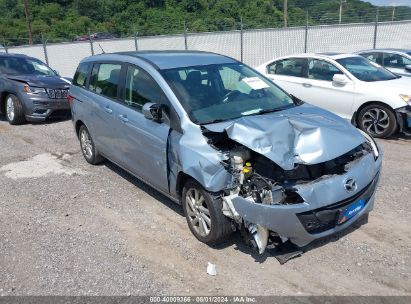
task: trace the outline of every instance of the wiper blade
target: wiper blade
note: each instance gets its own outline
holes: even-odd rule
[[[273,109],[269,109],[261,110],[255,114],[259,115],[263,114],[276,112],[284,110],[284,108],[277,108]]]
[[[217,123],[226,121],[226,119],[217,119],[209,121],[207,121],[200,124],[203,125]]]

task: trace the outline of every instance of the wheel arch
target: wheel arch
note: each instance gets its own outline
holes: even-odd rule
[[[4,91],[0,93],[0,113],[5,114],[6,112],[6,100],[7,96],[11,94],[16,95],[14,92],[8,91]]]
[[[368,101],[364,103],[354,112],[351,122],[356,126],[358,126],[358,113],[364,108],[370,105],[375,104],[376,104],[387,107],[388,108],[395,114],[395,110],[388,104],[384,102],[378,101]],[[398,127],[398,120],[396,123]]]
[[[182,171],[180,171],[177,176],[176,185],[176,189],[175,189],[177,196],[177,197],[181,203],[183,187],[188,180],[192,179],[196,181],[193,177],[189,175]]]
[[[79,136],[80,127],[84,125],[87,128],[86,124],[81,120],[77,120],[75,124],[75,131],[78,138]]]

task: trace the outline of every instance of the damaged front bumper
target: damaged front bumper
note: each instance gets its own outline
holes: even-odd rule
[[[375,160],[371,152],[351,165],[347,173],[340,175],[325,176],[312,182],[301,184],[295,186],[296,191],[304,201],[303,203],[287,205],[277,205],[257,204],[245,198],[238,196],[232,200],[235,209],[244,220],[266,228],[288,239],[297,246],[302,247],[319,238],[325,237],[345,229],[350,226],[358,219],[372,210],[374,204],[375,190],[378,182],[381,165],[381,156]],[[347,207],[361,200],[365,202],[364,207],[354,216],[342,224],[337,223],[341,212]],[[348,191],[345,186],[348,180],[355,180],[356,190]]]
[[[406,106],[395,110],[396,115],[399,126],[399,131],[405,134],[406,135],[411,136],[411,106]]]

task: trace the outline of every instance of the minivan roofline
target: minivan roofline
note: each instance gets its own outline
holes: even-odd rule
[[[174,51],[156,51],[138,51],[120,52],[100,54],[99,55],[87,57],[84,61],[92,61],[100,56],[104,55],[107,58],[114,56],[125,56],[139,59],[144,61],[152,66],[157,70],[164,70],[176,68],[181,68],[193,66],[198,66],[212,64],[237,63],[239,61],[226,55],[222,55],[210,52],[198,51],[172,50]],[[170,55],[173,57],[171,61]]]

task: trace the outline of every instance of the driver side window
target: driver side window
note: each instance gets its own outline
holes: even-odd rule
[[[125,91],[125,95],[124,102],[129,106],[141,111],[144,104],[149,102],[154,103],[160,103],[166,99],[163,96],[163,91],[150,75],[146,72],[138,68],[133,66],[129,66],[127,70],[126,79]]]
[[[335,74],[343,74],[339,69],[332,64],[326,61],[322,60],[315,59],[311,59],[309,63],[308,70],[308,78],[311,79],[315,80],[332,81]]]

